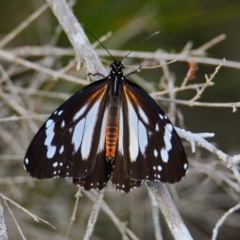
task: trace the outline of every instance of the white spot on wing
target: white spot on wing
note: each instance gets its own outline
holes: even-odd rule
[[[52,119],[48,119],[46,123],[46,128],[48,128],[54,121]]]
[[[165,128],[164,137],[165,148],[161,149],[161,156],[163,161],[167,163],[169,160],[169,152],[172,148],[172,142],[171,144],[172,134],[173,126],[170,124],[166,124]]]
[[[119,152],[123,155],[123,118],[122,107],[120,110],[120,114],[119,119],[120,117],[119,128],[119,135],[118,148]]]
[[[87,103],[86,105],[81,108],[75,115],[73,118],[74,122],[75,121],[82,116],[82,115],[85,111],[88,105]]]
[[[25,158],[25,164],[28,165],[29,163],[29,159],[27,158]]]
[[[154,155],[157,159],[158,153],[158,152],[155,148],[154,153]]]
[[[45,138],[44,144],[47,148],[47,158],[51,158],[55,155],[56,149],[56,147],[52,145],[52,141],[55,135],[54,130],[55,126],[55,122],[51,119],[48,119],[45,125],[46,127],[45,131],[46,135],[46,140]]]
[[[166,163],[168,162],[168,156],[169,158],[168,153],[169,152],[165,149],[162,149],[161,151],[161,155],[163,162],[167,162]]]
[[[130,101],[128,101],[128,108],[129,126],[129,138],[130,136],[129,143],[130,143],[129,148],[130,155],[131,161],[136,161],[136,159],[138,155],[139,146],[138,137],[138,118],[134,109]]]
[[[167,129],[171,132],[172,132],[173,128],[172,124],[168,124],[170,123],[166,124]]]
[[[105,137],[104,137],[106,133],[107,124],[108,112],[108,108],[106,108],[104,114],[101,128],[100,139],[98,150],[98,152],[100,152],[104,150],[105,141]]]
[[[185,171],[188,167],[188,164],[186,162],[184,165],[184,166]]]
[[[138,133],[139,133],[138,137],[140,150],[143,155],[144,153],[148,143],[148,138],[147,131],[145,127],[140,120],[139,122],[138,120]]]
[[[171,124],[167,124],[165,127],[165,129],[164,140],[167,151],[171,150],[172,148],[171,140],[172,136],[172,134],[173,126]]]
[[[59,117],[62,113],[63,111],[63,110],[62,110],[58,112]]]
[[[79,122],[77,123],[74,129],[72,139],[72,143],[74,146],[74,151],[77,152],[80,146],[82,141],[83,135],[85,124],[85,118],[84,118]]]
[[[138,106],[139,113],[142,119],[143,119],[146,124],[150,123],[149,122],[149,119],[148,118],[140,106]]]
[[[159,127],[158,123],[156,123],[155,130],[158,131],[159,131]]]
[[[54,154],[55,156],[56,150],[56,146],[54,146],[50,145],[47,150],[47,158],[53,158]]]
[[[53,163],[53,167],[57,167],[58,166],[58,162],[54,162],[56,163]]]
[[[97,101],[92,107],[86,116],[85,126],[83,135],[81,149],[82,157],[83,159],[87,159],[89,155],[91,148],[93,139],[94,139],[93,133],[96,126],[95,126],[97,119],[100,102],[101,101]]]
[[[63,120],[61,124],[61,128],[65,127],[65,121]]]
[[[60,154],[62,154],[64,150],[64,146],[62,145],[59,151]]]

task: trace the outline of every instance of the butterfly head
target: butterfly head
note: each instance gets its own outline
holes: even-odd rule
[[[120,61],[114,61],[110,66],[111,70],[110,72],[110,76],[113,77],[118,76],[116,77],[121,77],[123,76],[123,72],[124,66]]]

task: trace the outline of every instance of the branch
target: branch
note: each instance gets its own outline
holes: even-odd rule
[[[48,7],[48,5],[46,4],[43,5],[32,14],[24,21],[19,24],[16,28],[3,38],[1,39],[0,44],[0,48],[2,48],[15,38],[18,34],[22,32],[25,28],[29,26],[29,24],[40,16]]]
[[[3,213],[3,209],[1,205],[0,206],[0,239],[2,240],[6,240],[8,239],[8,235],[5,223],[4,215]]]
[[[103,199],[104,193],[104,189],[100,191],[97,201],[95,201],[92,211],[91,215],[90,215],[88,223],[86,232],[84,237],[83,240],[89,240],[91,236],[95,226],[99,212],[99,210],[100,210]]]
[[[130,59],[134,59],[138,58],[142,60],[142,59],[146,59],[153,60],[151,59],[170,61],[170,62],[175,61],[173,62],[179,61],[186,62],[193,61],[198,63],[214,65],[215,66],[222,64],[222,59],[192,56],[181,53],[170,53],[158,51],[159,52],[146,52],[134,51],[127,57]],[[18,47],[8,50],[19,56],[47,56],[51,55],[56,56],[74,56],[74,51],[70,48],[62,48],[54,46],[22,46]],[[233,68],[240,69],[240,63],[236,61],[225,60],[224,67],[228,67]],[[119,57],[125,57],[129,50],[125,50],[127,51],[109,49],[112,55]],[[109,55],[105,50],[101,49],[96,49],[97,55],[104,57]],[[147,67],[143,66],[142,69],[150,69],[156,67]]]
[[[182,62],[188,62],[193,61],[198,63],[199,64],[205,64],[218,66],[222,63],[222,59],[218,59],[205,57],[198,57],[184,54],[180,53],[176,53],[176,54],[172,53],[162,52],[158,51],[157,53],[155,52],[144,52],[134,51],[128,58],[150,59],[150,60],[155,59],[158,61],[161,60],[170,61],[174,60]],[[224,63],[224,67],[226,67],[240,69],[240,62],[226,60]],[[122,57],[126,56],[129,51],[125,51],[115,50],[109,49],[112,55],[120,57]],[[107,56],[107,53],[103,50],[98,48],[97,53],[101,56]]]
[[[108,205],[103,201],[102,205],[101,206],[101,210],[108,215],[115,225],[117,229],[118,229],[122,236],[122,239],[128,239],[126,235],[127,235],[133,240],[138,240],[138,239],[134,233],[127,227],[125,223],[121,222]],[[97,198],[97,197],[94,196],[92,192],[83,191],[85,192],[83,192],[91,201],[95,202]]]
[[[44,67],[40,65],[26,60],[16,56],[4,50],[1,50],[0,48],[0,58],[4,59],[4,60],[12,62],[37,71],[47,74],[53,77],[54,80],[56,80],[60,78],[66,79],[72,82],[73,82],[85,85],[87,84],[87,81],[78,78],[67,74],[65,74],[60,71],[52,70],[48,68]]]
[[[165,218],[171,232],[174,238],[174,239],[183,240],[191,240],[192,238],[181,217],[167,189],[165,184],[160,182],[155,182],[153,181],[148,183],[148,185],[150,188]]]
[[[69,239],[70,230],[71,230],[73,223],[74,222],[76,218],[76,214],[79,201],[79,199],[82,195],[81,194],[81,187],[78,187],[78,190],[76,194],[75,193],[75,198],[76,198],[74,207],[73,211],[69,224],[68,229],[66,233],[66,238]]]
[[[152,215],[153,223],[155,231],[155,239],[158,240],[163,240],[162,231],[161,232],[161,227],[159,219],[159,207],[157,203],[155,198],[154,197],[152,192],[149,187],[147,187],[149,197],[150,197],[152,208]],[[145,185],[147,186],[149,185]]]
[[[217,234],[218,236],[219,228],[223,225],[224,221],[228,218],[227,217],[236,211],[240,209],[240,203],[230,209],[220,218],[216,224],[214,229],[213,230],[213,234],[211,239],[214,240],[218,239],[217,238]]]
[[[197,94],[190,100],[191,106],[193,103],[194,102],[201,97],[201,95],[207,87],[213,84],[212,81],[218,72],[219,70],[222,66],[225,61],[225,59],[223,59],[223,62],[218,66],[216,68],[213,74],[211,74],[209,78],[206,73],[206,76],[205,74],[206,82],[199,90],[198,92],[197,90]]]
[[[240,163],[240,154],[238,155],[230,156],[226,154],[217,148],[207,141],[204,139],[207,137],[212,137],[215,135],[211,133],[197,133],[199,134],[189,132],[184,130],[177,127],[175,127],[175,129],[180,137],[181,137],[189,141],[192,147],[192,151],[194,152],[195,150],[195,146],[196,142],[198,144],[212,153],[218,156],[218,158],[224,162],[228,168],[232,170],[239,184],[240,184],[240,178],[239,167],[238,167]]]
[[[61,25],[72,45],[75,51],[77,59],[79,62],[83,61],[87,69],[91,73],[100,73],[104,75],[108,75],[105,69],[101,63],[96,53],[91,45],[88,40],[81,26],[74,15],[72,11],[68,5],[65,0],[46,0]]]
[[[232,108],[232,111],[235,112],[238,110],[236,109],[240,107],[240,102],[236,102],[222,103],[217,103],[199,102],[192,102],[188,100],[173,100],[166,98],[160,97],[155,98],[162,101],[171,102],[173,102],[179,104],[185,105],[193,107],[193,106],[206,107],[217,107]]]
[[[42,222],[50,226],[54,229],[56,228],[48,222],[31,213],[27,210],[12,200],[0,193],[0,197],[4,200],[5,203],[9,202],[13,205],[21,210],[27,214],[31,217],[37,222],[41,221]]]

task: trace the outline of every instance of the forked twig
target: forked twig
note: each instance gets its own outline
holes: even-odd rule
[[[238,167],[240,163],[240,155],[236,155],[232,157],[226,154],[204,139],[207,137],[212,137],[215,135],[212,133],[192,133],[188,131],[186,131],[177,127],[175,127],[175,129],[180,137],[181,137],[189,141],[192,147],[192,150],[194,153],[195,149],[195,143],[199,144],[202,148],[204,148],[218,156],[218,158],[224,162],[228,168],[230,168],[233,172],[239,184],[240,184],[240,174],[238,168]]]
[[[54,229],[56,228],[48,222],[31,213],[27,210],[12,200],[0,193],[0,197],[6,202],[8,201],[9,202],[16,207],[20,209],[24,212],[30,216],[37,222],[41,221],[42,222],[50,226]]]
[[[75,220],[76,216],[76,213],[77,209],[80,196],[82,196],[81,193],[81,187],[78,187],[78,190],[75,196],[76,198],[76,199],[72,215],[70,221],[66,235],[66,238],[70,237],[69,236],[72,225]]]
[[[220,227],[222,226],[224,222],[231,214],[240,209],[240,203],[238,203],[238,204],[230,209],[226,212],[224,214],[218,221],[215,226],[213,230],[213,234],[211,239],[214,240],[218,239],[217,238]]]

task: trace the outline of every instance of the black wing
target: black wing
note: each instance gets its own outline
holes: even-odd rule
[[[187,158],[180,139],[170,121],[154,100],[141,88],[137,85],[125,79],[123,86],[123,103],[120,112],[119,140],[118,151],[113,172],[113,177],[112,181],[116,185],[117,189],[127,192],[133,188],[141,186],[141,180],[157,180],[157,181],[173,183],[181,180],[182,177],[185,176],[188,166]]]
[[[40,129],[32,141],[27,151],[24,161],[24,166],[31,176],[36,178],[69,177],[74,178],[74,184],[80,184],[88,189],[95,188],[102,189],[110,177],[109,167],[106,163],[105,156],[105,134],[107,123],[108,109],[107,102],[108,90],[107,78],[97,81],[85,87],[75,94],[60,106],[47,120]],[[101,167],[101,173],[95,170],[93,170],[96,165]],[[87,177],[87,183],[78,179]]]

